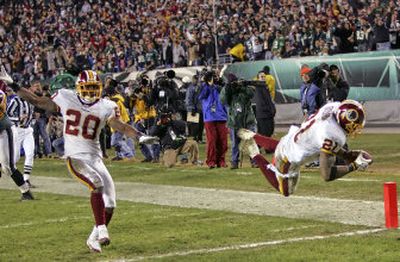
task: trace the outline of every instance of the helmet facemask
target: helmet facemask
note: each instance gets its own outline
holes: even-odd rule
[[[78,77],[76,84],[76,90],[79,97],[82,101],[83,102],[89,104],[93,103],[100,99],[102,94],[102,84],[97,74],[94,72],[90,70],[84,70]]]
[[[336,115],[336,119],[339,124],[349,136],[353,137],[360,134],[365,124],[365,112],[361,104],[356,101],[352,100],[344,100],[339,107]]]
[[[102,84],[100,83],[91,83],[90,82],[86,83],[77,85],[77,92],[80,98],[86,103],[92,103],[100,99],[102,92]]]

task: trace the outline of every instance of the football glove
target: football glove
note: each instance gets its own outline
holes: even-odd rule
[[[140,145],[141,144],[153,144],[159,142],[159,137],[154,136],[142,135],[144,136],[140,136],[138,141]]]
[[[15,83],[8,73],[6,71],[4,66],[1,66],[0,75],[0,80],[4,81],[9,87],[13,89],[14,92],[18,92],[19,88],[20,89],[19,85]]]
[[[362,171],[363,171],[367,169],[369,165],[371,165],[373,161],[371,156],[365,151],[362,151],[362,149],[358,156],[353,163],[356,165],[357,170]]]
[[[0,80],[2,80],[9,85],[13,83],[14,82],[12,78],[8,74],[6,71],[5,67],[3,66],[1,66],[0,75]]]

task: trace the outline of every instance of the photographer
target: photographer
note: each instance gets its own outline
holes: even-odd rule
[[[227,149],[227,133],[228,131],[226,126],[227,116],[227,111],[225,105],[222,104],[219,98],[220,91],[220,87],[214,83],[214,72],[208,71],[204,74],[203,78],[201,91],[198,98],[202,102],[203,117],[205,125],[207,145],[207,158],[206,162],[210,169],[217,167],[226,167],[225,156]]]
[[[112,133],[111,138],[111,144],[115,149],[116,156],[110,160],[117,161],[124,160],[125,158],[129,159],[133,159],[135,155],[135,150],[133,142],[131,138],[126,137],[123,133],[116,130],[111,129]],[[124,91],[124,87],[118,84],[118,82],[112,79],[111,80],[107,79],[105,88],[107,93],[110,97],[110,100],[114,101],[117,105],[119,109],[120,115],[120,120],[125,123],[129,123],[130,121],[129,113],[126,107],[125,102]]]
[[[235,169],[239,168],[239,147],[240,139],[237,133],[240,128],[246,128],[255,131],[256,127],[256,121],[254,113],[251,106],[251,100],[254,95],[254,87],[249,85],[249,81],[238,80],[234,74],[229,74],[227,77],[229,82],[225,85],[220,94],[220,101],[228,106],[228,119],[227,124],[230,129],[230,133],[232,148],[231,169]],[[252,166],[256,167],[254,162]]]
[[[347,99],[350,87],[347,81],[342,78],[340,74],[340,71],[337,65],[333,64],[329,67],[330,71],[329,79],[330,81],[327,98],[327,101],[336,101],[341,102]]]
[[[148,129],[155,124],[157,114],[154,106],[150,106],[149,98],[151,87],[151,82],[147,75],[141,75],[138,79],[138,86],[134,87],[133,90],[131,97],[130,95],[132,111],[135,112],[134,117],[134,126],[140,131],[144,133],[148,133]],[[142,143],[139,146],[144,158],[143,162],[153,162],[158,163],[159,161],[160,149],[158,144],[148,145]]]
[[[163,154],[162,160],[164,165],[169,168],[174,166],[176,164],[178,156],[184,154],[189,153],[189,159],[193,165],[202,165],[202,161],[199,160],[199,150],[197,142],[192,140],[188,140],[185,135],[186,129],[186,123],[181,120],[176,120],[175,116],[171,111],[166,108],[164,108],[161,113],[159,118],[156,124],[150,130],[150,135],[159,137]]]
[[[166,107],[174,111],[177,107],[176,103],[179,99],[178,88],[176,84],[173,79],[175,78],[175,71],[171,70],[166,71],[155,79],[155,83],[152,90],[150,98],[150,103],[155,106],[156,110],[160,112],[162,108]]]

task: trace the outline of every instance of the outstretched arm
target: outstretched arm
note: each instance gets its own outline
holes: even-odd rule
[[[117,117],[111,117],[108,121],[109,126],[114,129],[132,138],[136,138],[139,136],[143,135],[142,133],[133,127],[123,122]]]
[[[53,112],[57,112],[58,108],[56,104],[49,97],[43,96],[38,96],[28,90],[29,89],[24,88],[20,88],[17,92],[18,96],[19,96],[30,103],[37,107],[41,108],[47,111]]]
[[[321,177],[326,181],[332,181],[342,177],[347,174],[355,170],[356,170],[355,166],[351,164],[349,165],[335,165],[336,160],[336,156],[334,155],[329,154],[325,152],[320,152],[319,163],[320,161],[320,169]]]
[[[373,161],[371,156],[367,152],[360,150],[353,150],[347,151],[342,148],[337,152],[337,155],[344,159],[349,165],[335,165],[336,160],[336,156],[322,151],[321,150],[319,159],[320,163],[320,170],[322,178],[326,181],[332,181],[336,179],[340,178],[353,171],[358,170],[364,171],[371,165]]]
[[[0,80],[4,81],[22,98],[35,106],[51,112],[57,112],[58,107],[57,106],[50,98],[46,97],[40,97],[29,91],[28,89],[22,88],[16,83],[14,83],[13,79],[9,76],[4,67],[5,66],[1,66],[0,71]]]

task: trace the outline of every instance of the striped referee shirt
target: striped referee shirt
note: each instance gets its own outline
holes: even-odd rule
[[[18,96],[14,96],[9,102],[7,106],[7,114],[10,120],[18,127],[26,128],[29,127],[32,121],[33,117],[33,112],[34,106],[29,103]]]

